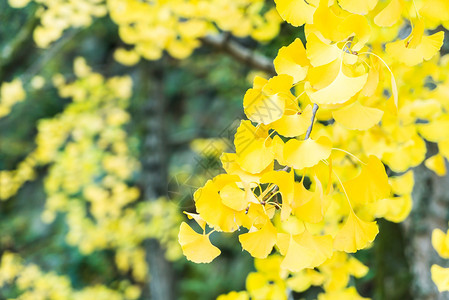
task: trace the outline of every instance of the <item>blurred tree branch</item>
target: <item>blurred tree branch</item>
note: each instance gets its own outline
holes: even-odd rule
[[[71,30],[67,33],[62,36],[58,41],[52,44],[50,48],[45,51],[39,58],[35,60],[31,66],[24,72],[22,79],[25,82],[29,81],[43,69],[47,63],[53,59],[69,42],[73,40],[73,38],[82,30],[79,28]]]
[[[234,58],[238,61],[243,63],[251,67],[265,72],[271,76],[276,75],[272,60],[247,48],[240,44],[230,38],[230,35],[224,34],[219,34],[221,35],[207,36],[201,39],[204,44],[215,48],[226,53]]]
[[[14,39],[6,46],[4,48],[0,56],[0,82],[4,81],[9,74],[14,70],[16,66],[21,66],[21,62],[30,54],[30,49],[34,49],[30,46],[33,44],[33,40],[32,36],[35,29],[39,23],[39,19],[38,19],[33,12],[33,17],[28,20],[27,22],[16,35]]]

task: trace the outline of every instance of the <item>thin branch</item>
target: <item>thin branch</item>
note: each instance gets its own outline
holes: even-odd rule
[[[312,114],[311,123],[307,130],[306,135],[304,140],[306,140],[309,138],[312,131],[316,115],[317,111],[319,107],[316,103],[313,105]],[[290,168],[289,166],[285,166],[282,170],[283,171],[289,172]]]
[[[0,53],[0,82],[6,80],[9,74],[14,72],[20,62],[30,55],[30,50],[34,51],[33,43],[32,39],[32,35],[35,29],[39,25],[39,20],[33,12],[33,15],[23,26],[16,34],[14,39],[8,44],[4,47],[2,53]]]
[[[26,70],[22,76],[22,82],[28,82],[44,68],[64,47],[76,37],[76,35],[83,30],[79,28],[76,28],[69,31],[62,36],[59,40],[52,44],[50,48],[46,49],[40,57],[34,61],[34,63]]]
[[[319,107],[316,103],[313,105],[312,114],[311,123],[307,130],[305,138],[306,141],[309,138],[312,131],[315,119],[316,114]]]
[[[229,35],[221,34],[218,35],[213,35],[207,36],[201,39],[204,44],[211,46],[220,50],[228,54],[234,58],[238,61],[247,65],[251,67],[265,72],[270,75],[276,75],[272,60],[262,55],[256,53],[233,40],[229,39]]]
[[[304,140],[306,140],[309,138],[312,131],[315,119],[316,114],[319,107],[316,103],[313,105],[312,114],[311,123],[307,130],[306,135]],[[289,172],[290,171],[290,167],[289,166],[285,166],[281,171]],[[276,185],[273,190],[272,193],[275,193],[280,188]]]

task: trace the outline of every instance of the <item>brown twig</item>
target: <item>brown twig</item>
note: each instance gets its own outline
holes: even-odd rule
[[[218,35],[213,35],[207,36],[201,39],[203,44],[211,46],[220,50],[228,54],[234,58],[238,61],[247,65],[251,67],[265,72],[270,75],[276,75],[272,60],[249,49],[229,38],[230,35],[220,34]]]

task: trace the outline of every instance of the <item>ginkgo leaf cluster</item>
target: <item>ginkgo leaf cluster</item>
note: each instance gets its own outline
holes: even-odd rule
[[[51,300],[62,299],[71,299],[75,300],[88,299],[110,299],[114,300],[129,299],[138,299],[141,294],[140,288],[126,280],[122,280],[120,284],[120,290],[114,290],[100,284],[92,285],[80,290],[75,289],[67,276],[59,275],[54,272],[43,272],[37,265],[27,263],[18,255],[7,251],[2,254],[0,261],[0,287],[11,286],[21,292],[20,299],[28,300],[37,299],[47,299]]]
[[[185,0],[155,1],[148,2],[136,0],[73,0],[69,1],[61,0],[31,0],[39,5],[37,15],[40,20],[40,24],[34,31],[34,40],[39,47],[45,48],[62,36],[65,30],[72,28],[82,28],[90,26],[96,19],[108,15],[118,26],[118,33],[120,37],[128,46],[116,49],[114,57],[117,61],[125,65],[135,65],[142,57],[149,60],[159,59],[165,51],[175,58],[184,59],[191,55],[193,51],[201,45],[201,39],[208,35],[214,35],[222,31],[229,32],[238,37],[251,37],[256,40],[264,42],[273,39],[279,32],[281,20],[274,7],[267,7],[263,0],[226,1],[214,0],[189,1]],[[18,8],[26,6],[30,0],[8,0],[11,6]]]
[[[74,63],[74,72],[77,78],[70,83],[63,76],[55,75],[53,81],[61,97],[67,97],[73,99],[60,114],[50,119],[41,119],[38,124],[35,149],[13,170],[1,171],[0,187],[2,200],[6,200],[13,196],[24,183],[34,179],[37,167],[48,166],[48,174],[44,180],[46,197],[45,206],[41,216],[42,220],[47,223],[53,222],[58,214],[63,215],[68,226],[65,242],[78,248],[84,256],[100,249],[114,249],[117,268],[123,273],[130,272],[135,280],[142,282],[146,281],[148,269],[142,244],[144,240],[151,237],[159,240],[167,249],[166,256],[173,260],[180,257],[181,250],[176,238],[181,220],[180,213],[177,207],[162,199],[137,203],[141,196],[138,188],[129,184],[140,168],[139,163],[129,147],[130,141],[124,128],[131,118],[126,110],[129,104],[132,88],[132,81],[128,76],[107,78],[93,71],[83,58],[77,58]]]
[[[213,231],[238,232],[241,246],[255,258],[262,259],[277,251],[278,268],[291,274],[319,268],[340,251],[352,253],[370,246],[379,231],[375,218],[382,218],[395,222],[402,222],[412,210],[413,171],[407,171],[425,161],[427,141],[438,143],[440,153],[426,160],[425,165],[440,176],[446,173],[447,143],[445,90],[447,58],[441,58],[442,66],[435,67],[444,36],[442,31],[429,35],[428,30],[434,28],[437,21],[444,24],[446,16],[440,13],[441,19],[428,16],[429,6],[423,3],[416,5],[402,1],[329,1],[275,0],[276,7],[281,17],[293,26],[304,26],[305,41],[298,39],[280,49],[274,63],[277,75],[270,78],[255,77],[252,88],[243,96],[243,108],[248,120],[241,123],[234,137],[235,153],[226,153],[221,157],[225,173],[210,180],[195,193],[196,221],[201,223],[201,232],[197,236],[209,236]],[[220,254],[207,238],[207,252],[201,252],[199,243],[196,253],[202,253],[202,257],[194,256],[192,248],[184,254],[194,262],[208,262]],[[321,299],[343,299],[357,295],[355,290],[349,289],[323,295]],[[287,287],[274,285],[263,297],[274,298]],[[434,88],[425,85],[426,77],[444,83]],[[400,37],[400,31],[410,23],[412,28],[408,38]],[[386,166],[393,172],[387,177]],[[183,239],[184,232],[180,232],[179,239]]]

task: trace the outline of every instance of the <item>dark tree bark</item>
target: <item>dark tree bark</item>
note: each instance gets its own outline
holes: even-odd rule
[[[162,196],[166,196],[167,182],[167,149],[165,116],[166,112],[166,101],[163,90],[164,82],[162,68],[159,63],[143,64],[142,70],[143,74],[141,84],[146,87],[148,94],[146,103],[143,109],[144,116],[145,132],[142,160],[142,172],[143,194],[145,201],[153,201]],[[148,286],[151,299],[156,300],[174,300],[176,292],[174,284],[174,275],[172,265],[165,257],[165,251],[156,239],[146,240],[146,261],[149,266],[150,276]]]
[[[407,254],[413,277],[411,284],[412,294],[415,299],[424,299],[428,300],[441,299],[449,299],[449,293],[439,293],[436,286],[431,279],[430,269],[432,264],[448,265],[445,261],[439,257],[437,253],[433,248],[431,242],[432,229],[439,228],[446,232],[448,223],[449,194],[448,190],[449,184],[449,176],[440,177],[422,165],[414,169],[415,175],[415,185],[413,193],[413,209],[409,217],[404,223],[408,244]]]

